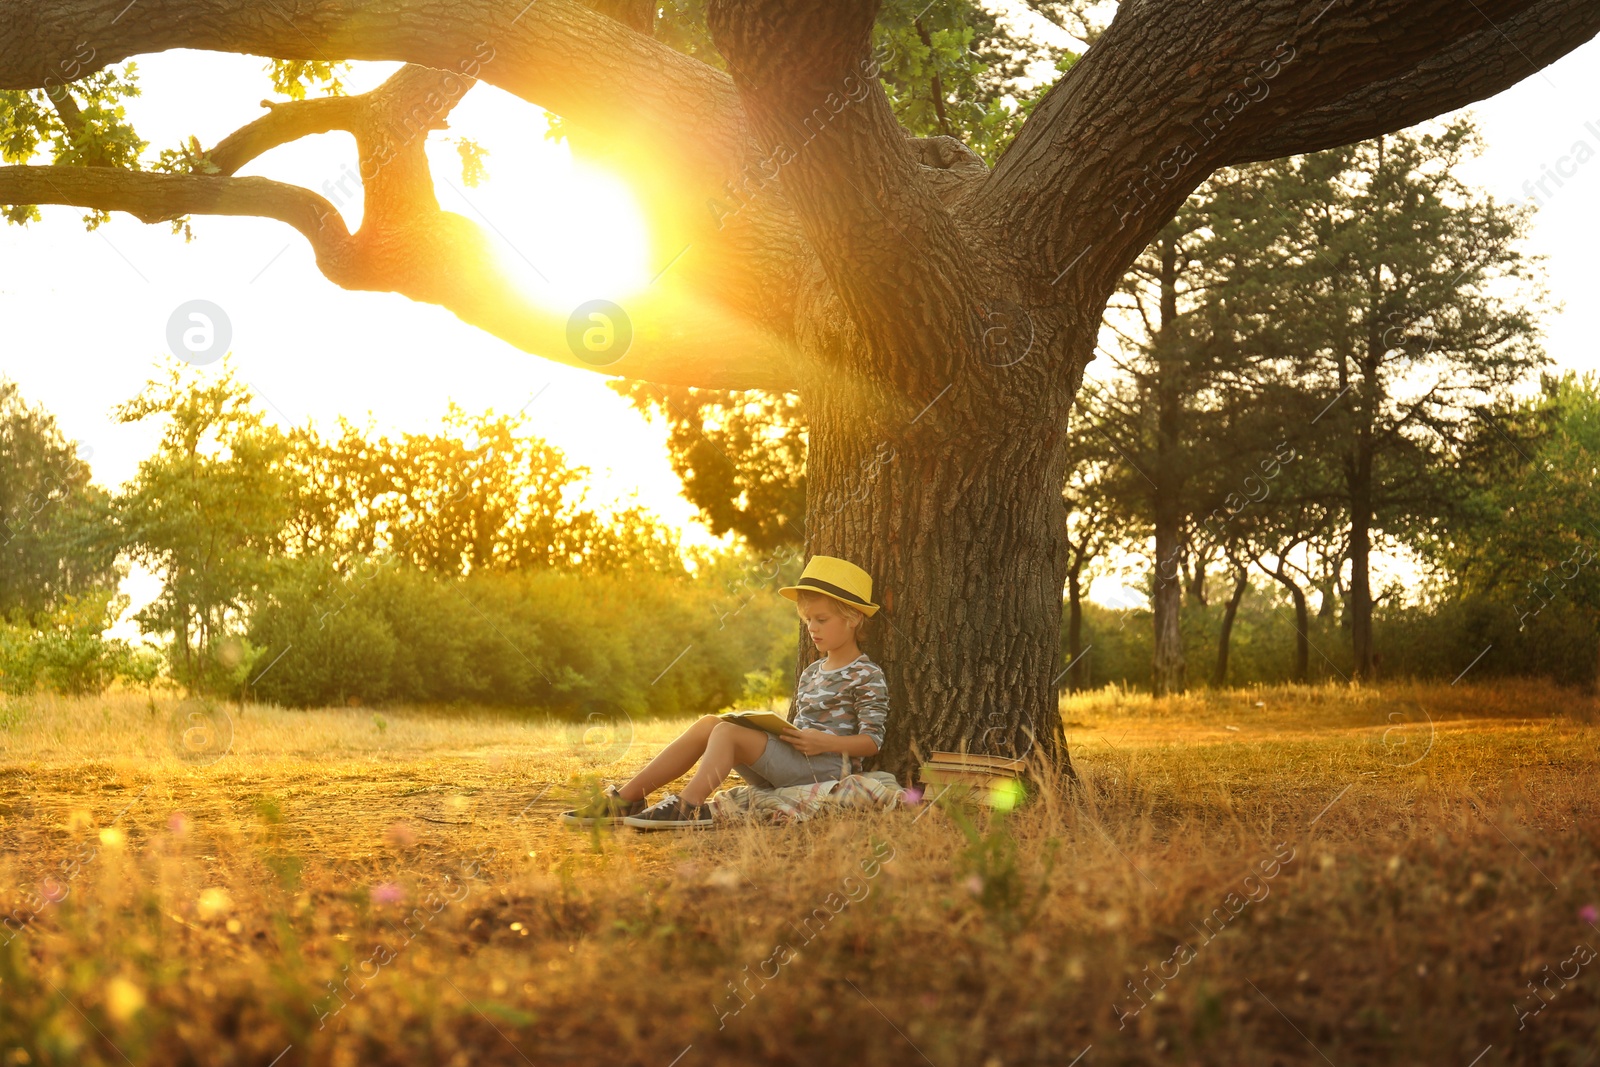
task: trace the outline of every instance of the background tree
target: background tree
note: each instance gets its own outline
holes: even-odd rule
[[[292,225],[311,243],[323,274],[346,288],[393,291],[448,307],[464,320],[539,355],[593,368],[566,344],[567,314],[537,304],[496,266],[492,245],[472,221],[437,208],[423,141],[479,76],[547,108],[604,145],[610,165],[634,174],[662,246],[689,251],[627,309],[635,341],[607,372],[664,385],[799,392],[808,417],[807,551],[850,555],[875,575],[883,600],[880,649],[896,708],[883,758],[903,770],[914,738],[924,750],[982,736],[999,749],[1022,750],[1031,734],[1062,756],[1054,685],[1062,604],[1066,419],[1097,339],[1102,311],[1123,273],[1204,178],[1217,169],[1373,138],[1492,94],[1556,59],[1600,31],[1600,8],[1583,0],[1398,0],[1309,6],[1297,0],[1165,0],[1120,6],[1111,25],[1043,96],[993,167],[954,139],[916,137],[898,121],[870,53],[879,4],[714,0],[706,8],[710,38],[728,73],[650,38],[640,4],[607,3],[600,12],[569,0],[441,7],[412,0],[327,0],[287,21],[252,3],[221,8],[191,0],[144,0],[125,16],[98,0],[0,0],[0,89],[39,91],[150,51],[202,46],[290,60],[392,59],[409,64],[371,94],[285,103],[172,174],[66,164],[0,166],[0,204],[68,203],[168,222],[198,212],[266,215]],[[332,129],[351,132],[368,180],[357,233],[315,192],[236,173],[268,147]],[[883,443],[896,450],[876,492],[855,501],[847,485]]]
[[[1460,497],[1460,487],[1447,473],[1475,418],[1546,358],[1537,343],[1540,296],[1531,264],[1516,248],[1528,225],[1528,212],[1506,207],[1467,187],[1456,172],[1479,143],[1470,123],[1460,119],[1437,132],[1397,134],[1274,165],[1271,170],[1284,229],[1277,322],[1263,329],[1263,346],[1290,359],[1299,378],[1326,400],[1305,450],[1348,521],[1350,574],[1348,601],[1356,678],[1373,676],[1371,561],[1375,535],[1402,537],[1410,526],[1444,516]]]
[[[1539,395],[1504,405],[1476,426],[1464,469],[1473,490],[1469,503],[1451,522],[1432,524],[1422,542],[1428,558],[1441,567],[1458,593],[1491,597],[1523,633],[1531,632],[1541,620],[1576,612],[1593,638],[1595,691],[1600,694],[1600,495],[1596,491],[1600,470],[1600,378],[1569,372],[1561,376],[1542,375]]]
[[[1107,550],[1123,535],[1118,513],[1108,498],[1108,485],[1114,459],[1101,436],[1081,432],[1074,437],[1079,453],[1071,464],[1067,487],[1064,492],[1067,510],[1067,528],[1063,539],[1067,553],[1067,614],[1065,660],[1065,688],[1070,692],[1085,689],[1089,675],[1083,638],[1084,601],[1092,579],[1105,561]]]
[[[756,551],[767,552],[786,547],[796,551],[805,543],[805,430],[796,395],[751,391],[711,391],[677,387],[658,387],[636,382],[618,382],[611,387],[630,398],[641,411],[664,417],[668,425],[668,457],[683,485],[683,495],[698,508],[702,519],[714,535],[737,534]]]
[[[1109,354],[1114,374],[1093,391],[1087,405],[1097,428],[1124,463],[1107,487],[1123,501],[1123,514],[1138,515],[1151,534],[1151,617],[1154,628],[1152,686],[1157,695],[1183,691],[1187,676],[1180,622],[1186,588],[1193,603],[1204,607],[1206,568],[1223,545],[1215,533],[1203,536],[1192,527],[1196,517],[1218,512],[1253,471],[1255,459],[1273,452],[1269,440],[1243,431],[1261,422],[1240,412],[1261,410],[1254,386],[1262,374],[1258,351],[1239,341],[1241,308],[1262,289],[1264,272],[1252,240],[1260,236],[1230,224],[1240,202],[1258,197],[1256,172],[1246,168],[1222,172],[1190,199],[1130,268],[1120,293],[1108,308],[1107,327],[1119,350]]]
[[[156,418],[164,423],[156,453],[141,462],[134,477],[116,498],[115,507],[127,553],[159,575],[163,586],[155,599],[135,616],[144,632],[170,636],[169,657],[176,679],[192,686],[209,686],[235,673],[244,649],[224,642],[269,579],[272,559],[281,554],[295,491],[286,438],[253,407],[251,391],[226,370],[205,382],[192,371],[174,370],[147,383],[141,393],[115,410],[116,419],[127,424]]]
[[[84,594],[94,589],[114,587],[120,575],[115,563],[117,547],[108,514],[108,494],[91,483],[87,458],[75,443],[66,441],[51,414],[23,400],[15,382],[0,378],[0,615],[26,618],[61,607],[66,597]]]
[[[373,555],[405,562],[431,573],[453,577],[470,573],[557,568],[587,573],[644,567],[667,573],[682,573],[683,563],[676,537],[636,506],[605,517],[584,505],[586,468],[569,465],[561,452],[528,432],[524,416],[467,414],[451,404],[437,433],[406,433],[394,438],[342,423],[338,437],[327,441],[310,428],[294,432],[289,461],[295,466],[299,498],[290,522],[298,552],[328,552],[341,561]]]

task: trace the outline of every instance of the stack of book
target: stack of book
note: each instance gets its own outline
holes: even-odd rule
[[[1021,780],[1025,770],[1025,759],[937,750],[921,766],[919,776],[923,785],[942,791],[951,787],[966,787],[983,803],[1010,808],[1021,798],[1023,792]]]

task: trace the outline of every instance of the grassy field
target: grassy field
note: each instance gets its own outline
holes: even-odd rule
[[[1233,690],[1162,701],[1107,690],[1063,703],[1081,788],[993,816],[949,803],[694,835],[570,832],[553,823],[577,776],[626,777],[684,725],[670,721],[564,726],[479,714],[349,708],[300,713],[249,705],[211,723],[168,698],[12,699],[0,707],[0,885],[13,901],[0,942],[0,1064],[270,1065],[695,1064],[1217,1064],[1600,1065],[1599,794],[1594,706],[1585,696],[1534,685]]]

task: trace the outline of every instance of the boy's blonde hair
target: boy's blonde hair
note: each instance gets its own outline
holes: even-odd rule
[[[853,627],[855,635],[859,639],[865,633],[868,617],[859,609],[838,599],[819,593],[801,590],[796,595],[797,614],[808,605],[821,601],[827,602],[829,606],[836,608]]]

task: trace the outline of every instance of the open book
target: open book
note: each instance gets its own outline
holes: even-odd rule
[[[792,724],[780,714],[767,710],[756,710],[724,713],[720,718],[735,721],[743,725],[764,730],[775,735],[781,735],[784,730],[791,728]]]

